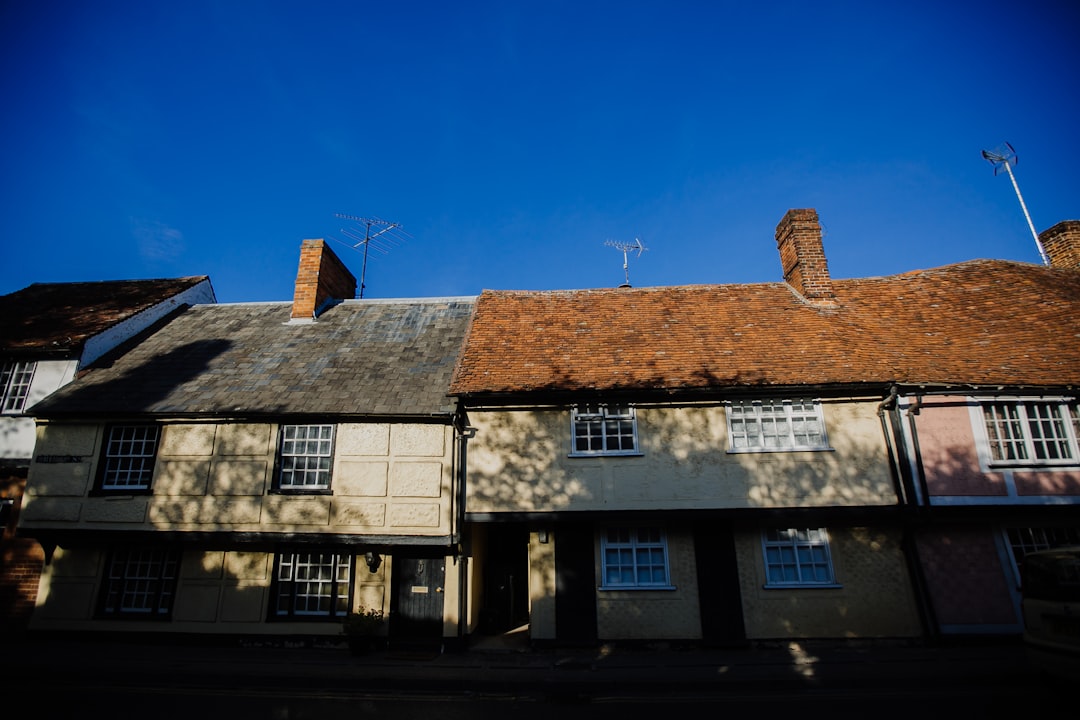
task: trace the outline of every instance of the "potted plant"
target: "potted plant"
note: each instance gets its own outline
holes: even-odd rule
[[[354,611],[348,613],[342,623],[342,633],[346,636],[347,642],[351,652],[357,655],[366,653],[375,647],[378,638],[384,635],[384,616],[382,611],[371,608],[365,608],[362,604]]]

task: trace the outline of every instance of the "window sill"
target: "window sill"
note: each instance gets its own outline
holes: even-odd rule
[[[295,496],[310,496],[333,495],[333,490],[330,488],[316,488],[306,489],[284,488],[275,488],[270,491],[270,495]]]
[[[760,453],[783,453],[806,452],[833,452],[835,448],[829,447],[786,447],[784,448],[746,448],[728,449],[725,451],[729,454]]]
[[[992,462],[987,465],[988,469],[992,471],[1014,470],[1027,471],[1051,471],[1074,470],[1080,468],[1080,463],[1070,459],[1069,461],[1061,461],[1057,462],[1045,461],[1030,461],[1005,463],[1001,462]]]
[[[804,589],[842,589],[844,585],[837,583],[767,583],[761,587],[767,590]]]
[[[572,452],[567,455],[568,458],[590,458],[613,457],[639,457],[645,454],[640,451],[620,451],[618,452],[604,452],[582,453]]]
[[[673,591],[677,590],[677,586],[669,585],[643,586],[601,586],[596,589],[600,592],[606,592],[629,591],[635,592],[640,591]]]

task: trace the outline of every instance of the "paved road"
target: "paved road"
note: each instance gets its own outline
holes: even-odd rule
[[[357,658],[341,647],[216,647],[124,642],[33,640],[6,649],[6,684],[25,698],[35,717],[144,717],[213,720],[363,717],[423,718],[508,717],[514,720],[551,719],[553,707],[561,720],[612,714],[666,713],[676,706],[680,715],[697,711],[754,712],[756,717],[804,716],[933,718],[1025,716],[1062,707],[1067,693],[1028,667],[1022,646],[1011,644],[936,647],[811,645],[795,643],[741,650],[595,648],[591,649],[514,652],[381,652]]]

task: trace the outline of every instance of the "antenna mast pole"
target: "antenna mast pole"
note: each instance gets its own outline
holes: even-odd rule
[[[365,227],[365,237],[352,246],[355,249],[363,245],[363,257],[358,298],[362,299],[364,295],[366,270],[369,248],[374,240],[384,234],[391,233],[390,238],[394,239],[394,235],[408,235],[399,230],[400,225],[375,218],[367,218],[337,213],[336,217],[362,223]],[[347,231],[343,231],[347,237],[356,240],[356,236],[351,234]],[[377,225],[384,226],[373,234],[372,227]]]
[[[647,249],[642,244],[639,238],[632,243],[621,243],[609,240],[605,242],[605,245],[613,247],[623,252],[624,257],[624,262],[623,266],[625,279],[624,287],[630,287],[628,269],[628,252],[636,250],[640,258],[641,253]]]
[[[1003,166],[1011,181],[1039,253],[1044,265],[1050,265],[1049,261],[1022,196],[1009,161],[1016,158],[1015,151],[1007,141],[1002,147],[994,151],[982,151],[982,156],[994,166],[996,176],[999,168]]]

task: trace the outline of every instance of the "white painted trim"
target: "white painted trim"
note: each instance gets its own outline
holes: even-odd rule
[[[196,285],[112,326],[101,333],[88,339],[84,345],[79,361],[79,368],[84,368],[112,349],[124,342],[183,305],[210,304],[217,302],[208,278]]]

